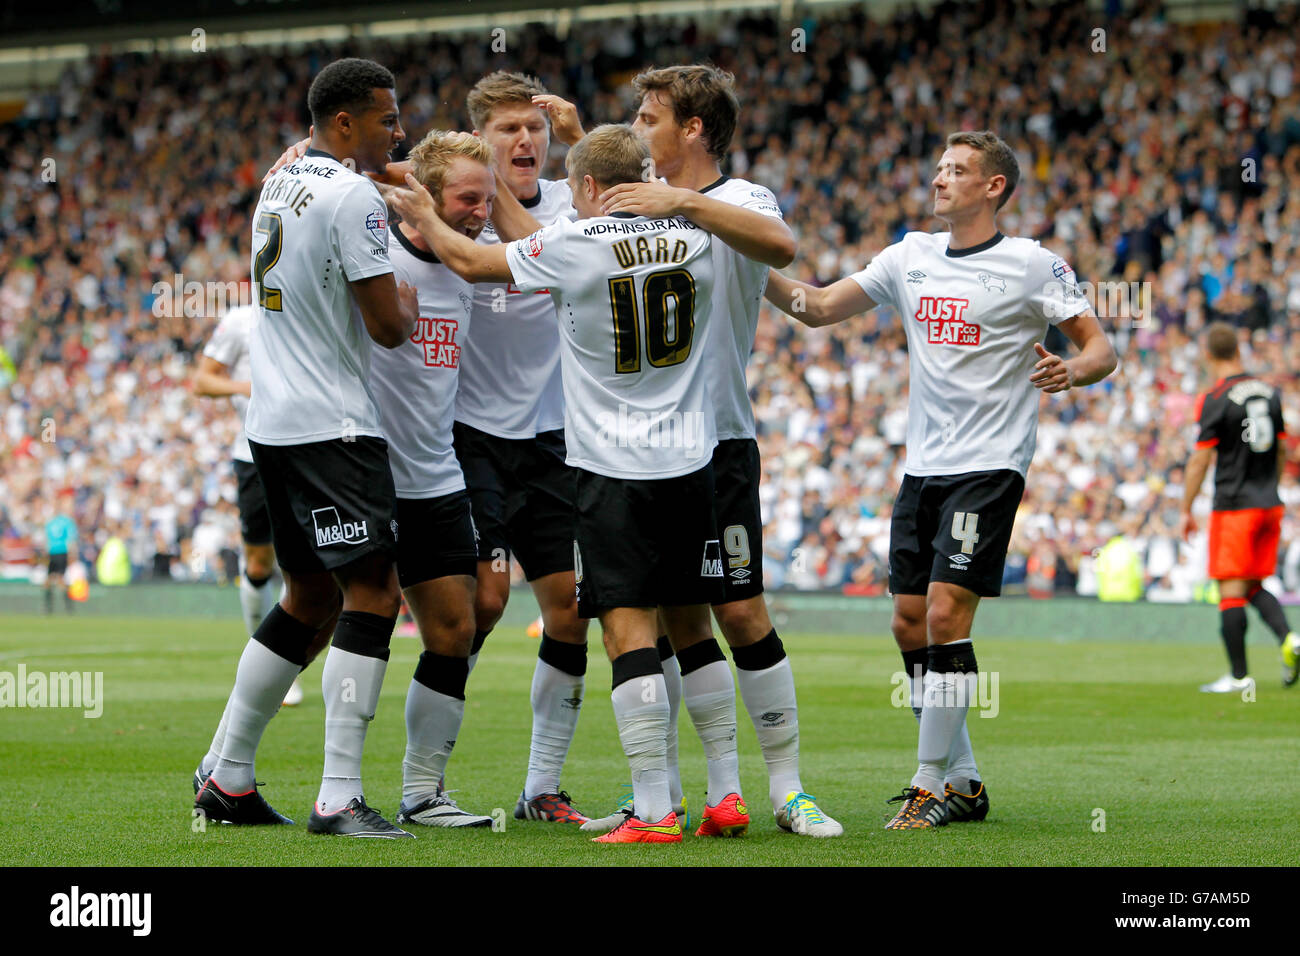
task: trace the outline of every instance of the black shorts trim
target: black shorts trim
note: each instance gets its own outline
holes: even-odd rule
[[[396,547],[396,561],[400,586],[404,590],[415,585],[438,578],[455,575],[476,576],[478,552],[469,496],[464,490],[442,496],[419,499],[398,498],[396,504],[398,528]]]
[[[763,532],[759,492],[761,477],[761,459],[757,441],[753,439],[730,439],[718,442],[712,457],[715,488],[715,512],[724,565],[724,603],[751,598],[764,592],[763,559]]]
[[[892,513],[889,570],[889,586],[892,594],[923,595],[934,580],[958,585],[987,598],[1001,595],[1003,571],[1015,517],[1024,492],[1024,477],[1011,469],[940,476],[904,476]]]
[[[291,573],[307,574],[339,569],[379,549],[392,558],[396,551],[396,499],[385,440],[363,435],[351,440],[336,439],[304,444],[277,446],[249,442],[265,492],[278,564]]]
[[[576,470],[565,464],[566,452],[563,430],[544,432],[531,439],[504,439],[458,422],[453,427],[454,445],[465,479],[479,536],[479,561],[507,560],[513,552],[529,582],[554,573],[573,572],[574,504],[576,492]]]
[[[608,477],[577,469],[577,527],[574,548],[579,617],[590,618],[613,608],[718,604],[722,597],[723,558],[717,535],[713,506],[712,465],[685,476],[655,480],[633,480]]]
[[[272,543],[272,530],[265,491],[254,463],[234,459],[233,464],[237,482],[237,504],[240,516],[241,538],[247,545],[263,545]]]

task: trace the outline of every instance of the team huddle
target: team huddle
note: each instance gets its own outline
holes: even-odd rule
[[[934,210],[950,233],[910,233],[856,274],[820,289],[782,277],[796,243],[770,190],[721,173],[740,112],[730,75],[705,65],[649,70],[632,81],[641,101],[634,122],[582,131],[575,108],[522,74],[491,73],[468,96],[473,133],[432,131],[398,164],[389,153],[403,138],[392,74],[371,60],[343,59],[322,69],[308,93],[314,133],[271,170],[253,217],[252,276],[258,304],[244,315],[249,381],[247,411],[239,468],[250,636],[212,746],[195,773],[196,805],[209,819],[240,824],[290,824],[263,800],[254,781],[254,755],[263,732],[305,666],[324,649],[325,766],[308,831],[360,837],[411,838],[401,826],[485,827],[492,819],[460,808],[443,787],[475,663],[509,596],[509,555],[518,561],[541,606],[543,628],[530,694],[533,716],[528,767],[514,816],[578,826],[599,842],[680,842],[689,817],[678,768],[676,726],[683,703],[705,749],[708,782],[696,836],[741,836],[751,824],[738,773],[736,686],[760,740],[776,825],[801,836],[838,837],[844,828],[821,809],[800,780],[798,707],[790,661],[764,605],[758,443],[745,375],[763,297],[809,326],[824,326],[886,303],[904,317],[912,365],[906,472],[890,528],[895,637],[913,681],[912,705],[919,722],[918,768],[889,829],[916,829],[985,818],[989,804],[964,724],[977,664],[969,633],[979,597],[1000,594],[1003,565],[1034,444],[1038,389],[1053,392],[1097,382],[1115,368],[1114,353],[1066,263],[1031,240],[1002,237],[993,220],[1019,178],[1014,155],[993,133],[954,133],[936,169]],[[559,782],[585,693],[587,621],[596,618],[611,663],[613,711],[632,780],[629,797],[607,817],[582,814]],[[360,772],[365,733],[374,714],[403,597],[424,644],[407,693],[402,793],[394,824],[366,803]],[[552,134],[569,145],[563,182],[539,178]],[[1041,345],[1054,324],[1079,348],[1067,361]],[[269,603],[268,543],[285,582],[279,602]],[[237,379],[238,349],[206,353]],[[715,618],[736,664],[735,678],[712,629]]]

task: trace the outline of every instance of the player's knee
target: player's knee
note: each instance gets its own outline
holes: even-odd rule
[[[470,656],[475,633],[475,618],[468,613],[458,614],[442,615],[435,625],[432,634],[426,636],[426,649],[445,656],[466,657]]]
[[[478,630],[488,631],[496,626],[503,614],[506,604],[506,596],[499,593],[494,588],[486,587],[480,587],[475,595],[474,610],[475,623]]]
[[[245,550],[245,573],[252,580],[265,580],[273,574],[275,566],[273,552],[269,546],[248,546]]]
[[[926,628],[933,644],[964,638],[968,636],[969,620],[963,609],[955,602],[944,599],[938,599],[931,602],[926,614]]]

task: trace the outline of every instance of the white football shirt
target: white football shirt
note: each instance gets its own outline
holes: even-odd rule
[[[748,258],[721,241],[712,244],[715,279],[713,295],[714,320],[712,324],[717,377],[712,384],[718,439],[753,439],[756,435],[754,416],[748,393],[746,371],[756,333],[759,314],[768,278],[768,266]],[[712,198],[783,220],[776,198],[768,189],[745,180],[726,177],[700,191]]]
[[[910,381],[905,472],[918,477],[1010,468],[1025,476],[1034,452],[1038,418],[1039,393],[1028,379],[1038,357],[1032,345],[1042,340],[1048,326],[1083,313],[1089,307],[1068,264],[1033,240],[1000,236],[954,255],[948,253],[949,233],[911,232],[876,256],[866,268],[852,276],[872,300],[896,309],[905,327],[909,353]]]
[[[390,231],[389,252],[396,279],[413,285],[417,291],[420,314],[410,340],[391,351],[374,343],[371,359],[371,390],[378,406],[398,498],[432,498],[465,489],[464,479],[452,445],[452,425],[462,347],[469,330],[473,287],[440,263],[433,253],[416,248],[397,226]]]
[[[526,292],[514,283],[479,283],[474,290],[473,339],[464,355],[456,406],[456,420],[495,436],[509,439],[532,438],[539,433],[564,427],[559,338],[554,303],[546,287]],[[522,202],[541,226],[576,217],[567,181],[539,180],[539,192],[533,200]],[[483,244],[497,244],[501,241],[490,221],[477,240]]]
[[[292,445],[340,438],[346,435],[382,437],[377,410],[368,388],[371,341],[348,283],[392,271],[388,255],[386,208],[374,184],[320,150],[309,150],[305,156],[281,169],[264,185],[253,218],[252,274],[263,312],[251,339],[252,394],[245,423],[249,439],[266,445]]]
[[[230,378],[237,382],[250,381],[249,343],[253,327],[260,316],[260,310],[256,305],[233,307],[222,317],[203,351],[203,355],[211,358],[227,367]],[[244,426],[249,400],[243,394],[230,395],[230,399],[240,419],[240,428],[232,447],[232,457],[237,460],[251,463],[253,461],[244,430]]]
[[[522,291],[550,288],[559,320],[568,464],[605,476],[630,479],[664,479],[689,474],[707,465],[717,440],[708,381],[714,362],[708,339],[714,277],[710,234],[686,220],[612,216],[576,221],[562,219],[524,239],[507,244],[507,257],[514,281]]]

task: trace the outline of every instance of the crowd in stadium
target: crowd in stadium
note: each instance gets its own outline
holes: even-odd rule
[[[949,131],[991,127],[1017,150],[1023,178],[999,221],[1004,234],[1034,237],[1066,258],[1086,283],[1147,283],[1152,294],[1097,308],[1122,357],[1118,373],[1094,388],[1043,396],[1037,449],[1008,563],[1008,593],[1096,593],[1091,554],[1119,533],[1135,544],[1151,599],[1190,599],[1204,573],[1204,545],[1177,541],[1183,465],[1193,440],[1195,394],[1206,386],[1195,333],[1216,317],[1241,327],[1247,367],[1284,389],[1286,420],[1300,430],[1300,401],[1288,370],[1300,367],[1300,26],[1295,5],[1210,27],[1170,24],[1154,9],[1107,17],[1078,3],[1049,8],[990,2],[905,13],[886,23],[835,11],[794,23],[734,17],[707,26],[679,19],[579,24],[563,40],[543,27],[511,28],[503,54],[485,37],[446,37],[286,51],[263,47],[168,56],[112,55],[74,65],[0,132],[0,153],[9,159],[0,200],[0,463],[0,560],[17,566],[41,551],[44,522],[60,511],[76,520],[80,558],[90,565],[108,537],[124,540],[137,577],[228,577],[240,535],[228,454],[237,423],[228,402],[194,398],[187,383],[217,316],[212,303],[171,315],[173,281],[238,282],[248,273],[251,212],[265,167],[306,129],[304,94],[314,72],[337,55],[367,55],[393,68],[409,145],[430,128],[466,128],[465,93],[479,76],[497,68],[525,70],[579,104],[585,124],[631,119],[631,71],[705,57],[735,74],[743,112],[729,171],[773,188],[800,245],[791,274],[820,285],[856,271],[907,231],[940,228],[929,212],[931,170]],[[749,368],[764,467],[765,569],[768,586],[884,594],[891,503],[902,473],[908,363],[899,317],[884,309],[827,331],[809,331],[768,309]],[[1300,591],[1300,525],[1290,516],[1283,524],[1285,590]],[[1294,466],[1280,489],[1288,506],[1300,499]],[[547,175],[560,177],[563,148],[555,145]]]

